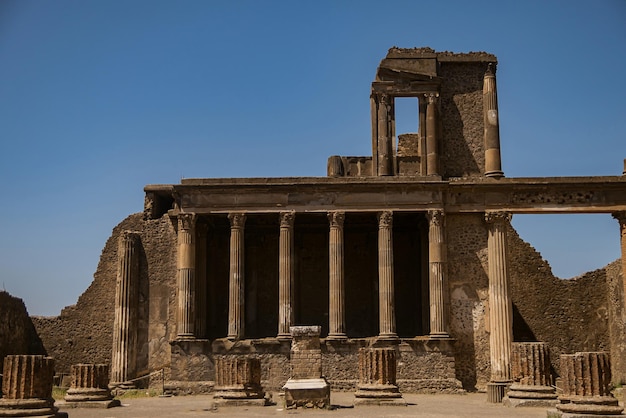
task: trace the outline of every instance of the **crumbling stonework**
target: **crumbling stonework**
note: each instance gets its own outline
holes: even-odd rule
[[[0,318],[3,318],[0,322],[0,374],[3,374],[3,363],[1,360],[8,355],[25,354],[35,355],[38,354],[45,355],[46,353],[42,342],[37,333],[30,317],[22,300],[12,296],[7,291],[0,291]],[[0,391],[2,387],[0,384]]]

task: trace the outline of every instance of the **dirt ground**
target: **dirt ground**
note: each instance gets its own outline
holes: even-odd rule
[[[335,417],[339,418],[350,417],[411,417],[416,416],[428,418],[447,417],[546,417],[547,408],[542,407],[524,408],[508,408],[498,404],[490,404],[486,402],[486,393],[473,393],[462,395],[435,395],[403,394],[409,406],[363,406],[353,407],[354,394],[349,392],[333,392],[331,396],[332,410],[299,409],[295,410],[284,410],[281,405],[281,399],[274,395],[273,400],[278,404],[264,407],[226,407],[214,408],[211,395],[171,397],[167,398],[151,397],[122,400],[122,406],[110,409],[66,408],[63,401],[56,403],[61,412],[67,412],[70,418],[131,418],[180,417],[211,417],[215,416],[232,417],[299,415],[305,417]]]

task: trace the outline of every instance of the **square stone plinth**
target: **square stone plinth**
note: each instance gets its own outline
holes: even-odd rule
[[[299,407],[314,408],[330,408],[330,385],[323,377],[318,379],[289,379],[283,387],[285,394],[285,408],[290,409]]]

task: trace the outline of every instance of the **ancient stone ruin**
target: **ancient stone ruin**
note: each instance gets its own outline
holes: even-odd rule
[[[361,348],[359,351],[359,382],[355,396],[355,405],[397,405],[406,406],[406,402],[404,401],[396,383],[396,350],[391,346],[390,348]]]
[[[120,406],[120,401],[113,398],[109,386],[109,366],[105,364],[79,364],[71,366],[71,385],[65,396],[66,406],[74,407],[101,408],[108,408]]]
[[[56,418],[67,417],[67,414],[58,412],[58,408],[54,406],[55,401],[52,397],[52,389],[54,373],[54,359],[40,355],[7,355],[4,359],[2,394],[0,401],[0,417],[23,417],[32,416],[37,417]]]
[[[506,406],[555,406],[557,397],[552,376],[547,344],[540,342],[528,342],[524,343],[512,343],[512,375],[513,383],[509,388],[504,401]]]
[[[291,376],[283,386],[285,401],[285,407],[289,409],[300,407],[315,408],[330,408],[330,386],[322,374],[322,355],[320,347],[320,326],[292,326],[290,329],[292,338],[290,358],[291,368]]]
[[[216,383],[214,397],[214,404],[218,406],[264,406],[269,404],[261,385],[261,365],[259,359],[236,355],[217,356],[215,367]]]
[[[501,160],[496,56],[483,52],[457,53],[393,47],[381,60],[371,86],[371,156],[331,156],[326,163],[327,177],[281,178],[189,178],[175,184],[146,185],[144,212],[133,214],[116,226],[103,251],[93,283],[77,302],[56,318],[33,318],[38,332],[61,372],[69,373],[72,363],[110,363],[112,384],[127,384],[147,373],[164,370],[167,387],[178,393],[200,393],[217,384],[221,359],[238,356],[260,359],[260,383],[266,391],[278,391],[293,377],[291,345],[301,336],[289,333],[295,324],[319,324],[319,363],[331,387],[354,392],[369,378],[359,375],[359,349],[394,347],[396,359],[396,383],[400,392],[453,393],[483,389],[489,402],[501,402],[509,389],[509,400],[520,394],[536,393],[542,379],[526,383],[514,371],[513,342],[542,341],[556,378],[562,374],[559,355],[577,352],[610,351],[613,382],[626,384],[626,326],[623,321],[626,293],[626,176],[508,178]],[[605,213],[613,215],[621,235],[622,260],[573,280],[559,280],[539,253],[517,235],[510,222],[514,215],[527,214]],[[414,100],[418,132],[396,132],[396,100]],[[621,161],[606,163],[621,170]]]

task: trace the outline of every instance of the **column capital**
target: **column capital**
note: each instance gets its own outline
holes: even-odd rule
[[[228,214],[228,218],[231,224],[232,229],[233,228],[243,228],[245,224],[246,218],[246,214],[242,212],[232,212]]]
[[[294,223],[295,219],[295,211],[284,211],[286,212],[281,212],[279,213],[280,225],[281,228],[293,228]]]
[[[510,223],[512,216],[509,212],[503,211],[486,211],[485,214],[485,221],[489,224],[497,224]]]
[[[383,211],[378,213],[379,228],[391,228],[393,224],[393,211]]]
[[[496,72],[497,68],[497,64],[495,63],[489,63],[486,71],[484,75],[484,77],[495,77]]]
[[[196,214],[191,212],[182,212],[184,213],[179,213],[178,218],[178,225],[180,230],[189,230],[194,229],[197,218]]]
[[[442,226],[444,221],[445,213],[443,209],[432,209],[427,211],[427,216],[430,223],[435,225]]]
[[[433,104],[437,103],[437,99],[439,98],[439,93],[437,92],[428,92],[430,93],[425,93],[424,96],[426,100],[427,104]]]
[[[343,228],[343,226],[345,218],[345,212],[341,211],[329,211],[327,214],[328,219],[330,223],[330,227],[333,228]]]

